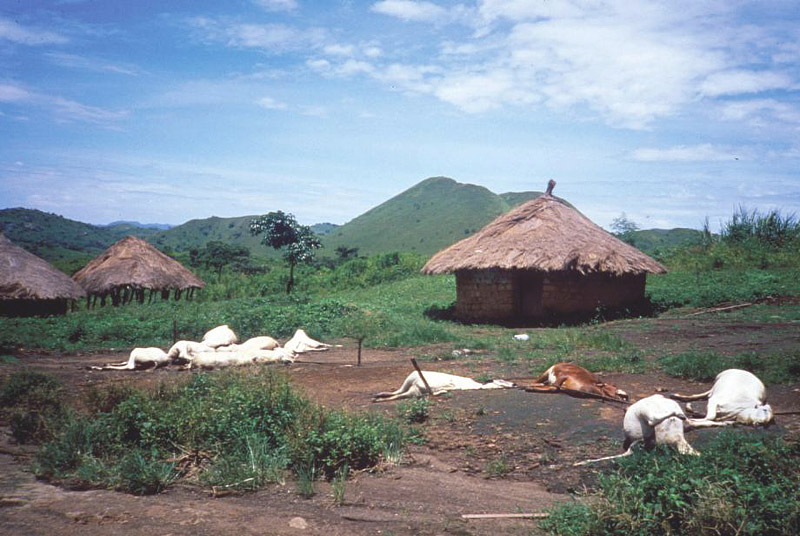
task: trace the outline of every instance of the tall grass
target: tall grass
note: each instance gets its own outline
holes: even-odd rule
[[[721,371],[732,368],[745,369],[755,374],[763,381],[769,384],[778,383],[790,383],[800,381],[800,350],[777,352],[767,355],[749,352],[732,355],[725,355],[713,352],[700,352],[692,351],[664,356],[659,359],[659,363],[665,372],[673,376],[702,381],[712,381]]]

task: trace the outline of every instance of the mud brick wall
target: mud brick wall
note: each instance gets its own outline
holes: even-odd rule
[[[457,317],[464,320],[484,320],[495,319],[500,320],[512,317],[514,313],[514,295],[513,272],[505,270],[477,270],[473,271],[461,271],[456,273],[456,284],[457,290],[456,313]]]
[[[612,307],[622,306],[635,303],[642,299],[644,295],[646,278],[644,274],[638,275],[614,276],[603,274],[590,274],[582,276],[576,274],[562,273],[547,274],[544,278],[542,293],[543,308],[547,312],[562,314],[580,312],[590,312],[601,306]]]

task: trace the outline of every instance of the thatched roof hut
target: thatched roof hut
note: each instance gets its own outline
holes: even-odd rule
[[[644,295],[646,273],[666,273],[663,266],[634,247],[621,241],[551,194],[555,182],[551,181],[546,194],[519,206],[494,220],[474,235],[456,243],[433,256],[421,270],[428,274],[455,273],[457,281],[456,315],[471,320],[509,319],[523,317],[540,317],[551,313],[564,314],[586,312],[602,307],[614,307],[640,301]]]
[[[85,296],[84,290],[65,274],[44,260],[14,244],[0,233],[0,314],[19,316],[46,314],[62,314],[66,312],[69,302]]]
[[[91,296],[100,297],[103,304],[106,297],[110,297],[114,304],[125,303],[135,298],[143,303],[145,290],[149,290],[151,300],[153,292],[160,292],[163,298],[168,297],[171,290],[175,290],[175,296],[177,300],[183,292],[205,287],[205,283],[177,261],[166,255],[145,241],[130,235],[114,244],[76,273],[73,278]]]

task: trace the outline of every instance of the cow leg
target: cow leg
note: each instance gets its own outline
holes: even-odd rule
[[[536,384],[531,384],[533,385],[523,387],[524,390],[530,392],[538,392],[549,393],[560,392],[561,390],[560,388],[554,385]]]

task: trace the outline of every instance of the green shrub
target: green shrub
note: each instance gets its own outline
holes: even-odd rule
[[[11,432],[13,438],[19,443],[37,443],[51,439],[54,433],[53,423],[64,416],[65,408],[63,401],[64,390],[60,382],[55,378],[41,373],[23,370],[12,374],[3,384],[0,388],[0,408],[9,415]]]
[[[582,506],[573,503],[554,509],[552,518],[540,525],[553,534],[626,536],[677,535],[717,535],[788,536],[800,533],[800,493],[797,484],[800,473],[800,443],[786,443],[779,438],[738,431],[723,431],[705,447],[700,457],[684,456],[664,447],[652,452],[640,452],[619,461],[619,469],[599,477],[600,491]]]
[[[134,493],[156,493],[171,483],[184,468],[178,469],[174,461],[189,453],[211,460],[200,468],[200,481],[213,486],[223,486],[235,489],[255,489],[268,483],[282,480],[287,469],[298,473],[311,471],[331,478],[344,466],[360,469],[372,466],[384,457],[395,456],[406,440],[406,433],[396,422],[376,416],[364,416],[326,411],[312,404],[292,390],[285,377],[265,368],[255,371],[233,371],[214,374],[197,374],[184,384],[148,392],[135,390],[93,394],[93,413],[89,415],[72,414],[62,421],[55,438],[44,445],[37,455],[35,470],[38,476],[85,486],[104,486]]]
[[[408,423],[423,423],[429,418],[431,402],[426,398],[419,398],[414,400],[398,404],[396,409],[401,418]]]

